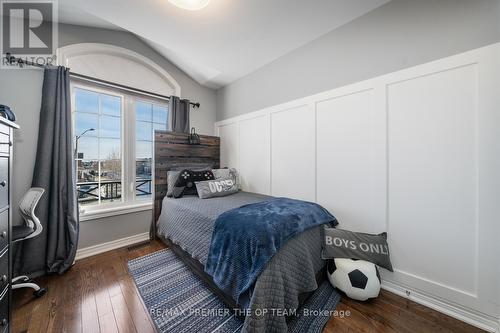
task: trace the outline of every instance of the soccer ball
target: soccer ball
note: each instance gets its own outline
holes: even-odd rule
[[[376,265],[370,262],[362,260],[346,259],[336,258],[338,259],[329,260],[327,265],[328,277],[332,285],[343,292],[349,297],[356,300],[364,301],[378,296],[380,289],[380,276]]]

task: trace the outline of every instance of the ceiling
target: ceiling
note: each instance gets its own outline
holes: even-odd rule
[[[91,14],[81,9],[81,7],[73,5],[68,1],[59,1],[58,21],[62,23],[93,27],[109,29],[116,30],[123,30],[115,25],[97,16]]]
[[[129,31],[140,38],[201,84],[213,88],[218,88],[228,84],[248,74],[299,47],[347,23],[388,2],[390,0],[212,0],[208,6],[199,11],[187,11],[176,7],[166,0],[60,0],[59,22]]]

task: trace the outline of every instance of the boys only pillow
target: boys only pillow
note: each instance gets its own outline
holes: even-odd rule
[[[387,269],[392,272],[393,268],[390,260],[388,243],[387,242],[387,234],[383,233],[378,235],[352,232],[347,230],[332,228],[324,226],[324,237],[322,257],[324,259],[347,258],[365,260]]]

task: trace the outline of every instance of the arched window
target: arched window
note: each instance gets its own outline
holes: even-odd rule
[[[72,79],[71,87],[77,184],[81,220],[91,219],[113,214],[114,209],[123,212],[124,208],[135,210],[151,208],[153,188],[152,174],[153,142],[154,130],[165,130],[169,129],[168,103],[164,100],[78,79]],[[69,68],[73,72],[163,95],[180,95],[180,86],[167,72],[150,60],[130,50],[110,45],[85,43],[67,46],[58,50],[58,63]]]

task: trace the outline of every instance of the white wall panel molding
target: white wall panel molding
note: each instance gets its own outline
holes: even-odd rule
[[[235,168],[239,170],[239,122],[234,122],[230,123],[227,123],[216,128],[216,133],[221,139],[220,153],[221,155],[221,167],[231,167]]]
[[[477,213],[478,160],[477,155],[477,65],[467,65],[413,76],[387,85],[389,177],[388,181],[389,205],[387,225],[392,251],[399,253],[394,259],[399,274],[406,275],[407,280],[415,280],[413,284],[421,282],[433,285],[450,297],[452,293],[458,293],[457,300],[465,296],[476,298],[478,273],[477,232],[479,223]],[[463,270],[463,261],[468,262],[468,270]],[[454,240],[464,240],[458,248]],[[441,256],[433,256],[437,249]],[[421,246],[424,239],[427,246]],[[462,260],[449,260],[456,257]]]
[[[262,193],[316,201],[327,208],[339,219],[342,228],[373,233],[387,231],[395,273],[383,271],[384,285],[387,289],[487,330],[498,331],[500,312],[500,245],[499,238],[500,158],[500,43],[285,103],[216,123],[216,129],[221,135],[223,158],[230,166],[239,167],[246,187]]]
[[[315,201],[315,181],[316,177],[315,173],[314,120],[314,111],[310,104],[302,104],[291,107],[288,107],[281,110],[276,110],[270,113],[271,123],[271,188],[273,196],[285,196],[310,201]]]
[[[245,119],[239,121],[239,160],[238,162],[242,187],[246,191],[267,194],[271,194],[271,156],[270,115],[265,114]]]
[[[316,122],[317,166],[318,179],[317,186],[317,202],[334,212],[341,223],[341,228],[366,232],[379,232],[383,229],[385,222],[385,166],[383,155],[385,144],[384,136],[385,132],[385,117],[384,112],[379,112],[376,101],[381,89],[370,88],[351,92],[351,93],[322,100],[316,103]]]

